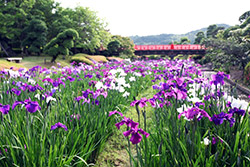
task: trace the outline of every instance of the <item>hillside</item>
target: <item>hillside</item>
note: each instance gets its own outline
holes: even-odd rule
[[[196,34],[200,31],[204,31],[202,32],[206,33],[207,28],[203,28],[189,32],[185,34],[162,34],[158,35],[140,36],[133,36],[129,37],[134,41],[134,44],[139,45],[151,45],[164,44],[168,44],[172,42],[173,41],[181,41],[179,40],[183,37],[188,37],[190,39],[191,43],[193,43],[195,39]],[[230,27],[229,25],[225,24],[217,24],[217,26],[221,26],[226,28]]]

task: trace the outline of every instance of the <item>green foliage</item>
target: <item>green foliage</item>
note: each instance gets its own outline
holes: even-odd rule
[[[0,42],[5,44],[6,48],[13,47],[22,48],[22,50],[30,52],[40,53],[42,46],[44,46],[44,41],[50,41],[54,38],[60,33],[68,29],[74,29],[78,32],[79,36],[75,41],[77,46],[83,50],[93,53],[101,47],[106,48],[111,36],[109,32],[106,29],[106,23],[97,17],[95,12],[92,11],[88,8],[78,7],[74,9],[67,8],[67,9],[62,8],[59,3],[57,3],[53,0],[25,0],[23,1],[19,0],[17,1],[1,1],[0,6]],[[39,25],[43,25],[44,22],[48,29],[39,34],[44,28],[44,27],[36,33],[35,26],[38,28]],[[72,41],[66,41],[64,45],[68,47],[72,46]],[[35,36],[40,39],[34,39],[38,42],[32,42],[32,38]],[[40,23],[34,21],[37,21],[40,20]],[[66,53],[65,50],[62,52]],[[28,46],[28,49],[25,47]],[[28,29],[32,31],[28,31]],[[39,41],[41,41],[39,45]]]
[[[117,56],[122,55],[133,56],[134,54],[134,45],[133,41],[129,38],[128,37],[124,37],[117,35],[113,36],[112,37],[111,43],[110,41],[108,45],[108,50],[107,50],[109,55],[112,56],[110,55],[115,55]]]
[[[242,24],[250,15],[250,11],[246,11],[246,12],[242,14],[239,18],[239,20]]]
[[[47,30],[48,30],[45,22],[41,20],[37,19],[33,19],[29,22],[31,23],[25,28],[23,32],[25,36],[26,36],[22,42],[22,46],[25,48],[28,48],[28,51],[40,54],[42,47],[46,44],[46,40]]]
[[[223,33],[224,39],[226,39],[230,37],[231,30],[232,31],[238,29],[239,27],[237,24],[236,26],[232,26],[226,29]]]
[[[188,37],[182,37],[180,40],[180,44],[190,44],[190,39],[189,41]]]
[[[110,55],[119,55],[119,50],[121,47],[121,43],[117,40],[116,40],[109,42],[109,43],[107,47],[109,54]]]
[[[196,62],[197,62],[203,58],[205,56],[201,55],[190,55],[189,54],[188,59],[192,59]]]
[[[70,61],[71,63],[74,62],[78,64],[80,63],[84,63],[89,65],[93,65],[94,63],[90,60],[84,56],[80,55],[76,55],[72,57]]]
[[[182,59],[187,59],[187,57],[189,56],[180,54],[176,56],[172,59],[174,60],[179,59],[184,60]]]
[[[72,29],[68,29],[60,33],[47,44],[44,49],[44,53],[45,53],[53,57],[54,58],[50,61],[53,62],[54,62],[59,54],[65,55],[69,55],[69,49],[73,47],[74,43],[73,41],[79,37],[78,32]]]
[[[219,30],[224,30],[225,28],[226,27],[222,27],[215,25],[217,24],[212,24],[214,25],[210,25],[207,29],[207,33],[206,34],[207,38],[216,38],[216,36]]]
[[[201,44],[203,39],[205,38],[205,36],[204,32],[201,31],[197,33],[196,36],[194,43],[195,44]]]

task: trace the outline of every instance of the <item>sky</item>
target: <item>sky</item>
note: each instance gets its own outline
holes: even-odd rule
[[[96,12],[98,17],[104,20],[108,25],[107,27],[113,35],[132,36],[138,35],[140,36],[166,34],[184,34],[188,32],[202,28],[205,28],[212,24],[227,24],[232,26],[238,24],[239,24],[238,18],[245,12],[250,10],[250,0],[54,0],[62,4],[60,5],[65,8],[74,8],[77,6],[89,7],[89,9]]]

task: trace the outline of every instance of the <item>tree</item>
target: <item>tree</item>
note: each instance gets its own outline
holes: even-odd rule
[[[106,48],[109,42],[111,37],[110,33],[106,30],[106,23],[96,16],[96,13],[92,11],[87,8],[81,7],[77,7],[72,11],[68,11],[69,15],[69,18],[73,20],[73,24],[72,25],[79,34],[79,38],[76,41],[76,47],[78,48],[82,48],[82,49],[91,53],[95,53],[96,49],[99,49],[102,45],[102,47]]]
[[[246,11],[246,12],[242,14],[239,18],[240,23],[243,23],[250,15],[250,11]]]
[[[76,30],[72,29],[68,29],[60,33],[47,44],[44,49],[44,52],[49,55],[53,57],[52,58],[51,62],[54,63],[59,54],[65,55],[69,55],[69,49],[73,47],[74,43],[74,39],[75,41],[79,36],[78,32]]]
[[[223,35],[224,39],[226,39],[230,37],[231,30],[232,31],[233,31],[240,28],[237,24],[236,26],[232,26],[228,28],[225,30],[224,29]]]
[[[23,38],[22,33],[23,28],[26,26],[27,22],[27,14],[30,6],[28,4],[29,1],[21,2],[23,1],[5,1],[1,0],[0,3],[0,41],[2,44],[3,42],[6,47],[11,47],[9,48],[15,47],[15,48],[19,47],[20,49],[21,45],[21,42]],[[32,6],[32,2],[30,5]]]
[[[119,56],[120,52],[121,44],[118,40],[114,40],[110,42],[107,47],[109,55],[114,55]]]
[[[215,24],[211,25],[207,28],[207,35],[206,33],[207,38],[216,38],[216,36],[219,30],[224,30],[224,27],[219,27]]]
[[[208,48],[206,56],[210,57],[210,58],[214,64],[215,69],[216,68],[220,68],[221,67],[226,69],[233,65],[238,66],[242,69],[244,69],[250,59],[249,54],[250,47],[249,43],[240,39],[238,35],[237,34],[237,38],[234,34],[233,36],[229,38],[226,40],[222,39],[208,38],[204,40],[204,45],[205,43],[206,48]]]
[[[197,33],[196,36],[194,44],[201,44],[203,39],[205,38],[205,35],[203,31],[201,31]]]
[[[190,44],[190,39],[189,41],[188,37],[182,37],[180,40],[180,44]]]
[[[127,37],[123,37],[118,35],[114,35],[113,37],[112,35],[112,39],[110,43],[109,41],[108,47],[108,51],[110,55],[120,55],[122,54],[130,56],[134,55],[134,45],[133,41],[129,38]]]
[[[22,42],[22,45],[25,49],[26,47],[28,51],[31,52],[37,53],[39,56],[42,48],[46,43],[47,37],[46,39],[47,33],[47,29],[48,29],[45,22],[39,19],[33,19],[29,22],[31,23],[24,29],[23,33],[24,33],[26,37],[25,38]]]

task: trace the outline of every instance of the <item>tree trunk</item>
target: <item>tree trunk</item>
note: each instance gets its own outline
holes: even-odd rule
[[[53,59],[52,57],[51,63],[55,63],[55,61],[57,57],[58,56],[53,56]]]

